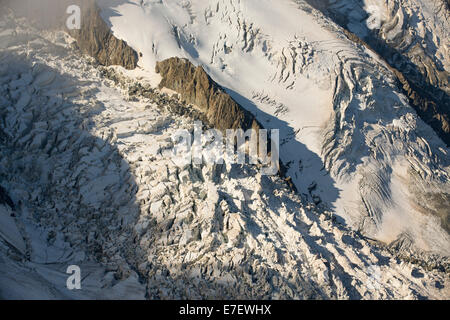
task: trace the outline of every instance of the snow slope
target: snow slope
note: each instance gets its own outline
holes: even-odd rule
[[[264,298],[417,299],[425,297],[439,299],[449,297],[447,273],[439,270],[449,262],[432,256],[424,267],[401,259],[335,221],[333,213],[316,207],[301,196],[293,193],[279,176],[263,177],[253,165],[226,165],[221,167],[206,165],[177,167],[171,158],[172,136],[179,128],[192,129],[193,119],[173,113],[178,108],[183,108],[179,101],[152,89],[141,76],[128,77],[121,68],[101,68],[72,48],[70,38],[62,32],[42,33],[9,16],[2,18],[0,25],[0,170],[1,184],[15,205],[0,204],[0,297],[5,298],[91,299],[96,298]],[[83,274],[82,291],[68,291],[65,286],[65,268],[71,264],[80,265]]]
[[[397,87],[395,77],[375,54],[347,39],[341,29],[302,1],[238,0],[109,1],[100,0],[102,15],[118,38],[124,39],[136,50],[142,53],[140,68],[151,73],[156,62],[173,56],[184,57],[201,66],[241,104],[255,115],[265,127],[281,129],[281,157],[300,192],[333,211],[355,229],[388,243],[405,234],[410,234],[415,241],[415,247],[446,255],[450,254],[450,236],[441,226],[440,216],[448,217],[449,165],[448,149],[430,128],[419,119]],[[443,204],[434,198],[446,199]]]

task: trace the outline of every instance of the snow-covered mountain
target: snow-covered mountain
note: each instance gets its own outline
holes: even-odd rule
[[[448,298],[450,175],[448,148],[437,133],[419,116],[398,80],[402,70],[365,43],[355,24],[365,22],[355,16],[347,30],[324,11],[311,7],[306,1],[232,0],[98,0],[99,12],[110,31],[102,27],[100,34],[83,28],[80,33],[38,28],[12,10],[0,11],[0,298],[230,298],[315,299]],[[281,175],[265,176],[253,165],[190,164],[179,168],[171,157],[174,134],[181,129],[192,131],[199,112],[166,88],[158,88],[162,75],[155,71],[156,63],[172,57],[185,58],[201,68],[265,129],[280,129],[280,158],[297,191],[292,190]],[[443,19],[429,26],[427,17],[407,26],[430,32],[437,58],[433,62],[444,81],[431,83],[448,91],[444,82],[448,66],[445,36],[447,20]],[[65,270],[71,264],[79,265],[85,273],[82,291],[68,291]],[[402,2],[403,11],[427,5],[413,0]],[[328,0],[326,9],[340,8],[334,15],[347,10]],[[102,24],[93,12],[88,23]],[[140,59],[134,70],[134,55]],[[109,66],[118,63],[128,67]]]
[[[153,72],[156,62],[174,56],[184,57],[201,66],[245,108],[254,114],[265,127],[280,129],[282,142],[280,152],[282,161],[289,167],[288,174],[293,180],[299,191],[328,206],[354,228],[380,240],[390,242],[405,234],[410,234],[419,248],[449,255],[450,251],[448,216],[449,208],[449,163],[448,149],[432,129],[420,119],[398,85],[396,76],[385,61],[374,51],[349,39],[342,28],[303,1],[227,1],[106,1],[99,1],[104,19],[109,23],[114,34],[142,54],[139,64],[146,71]],[[436,60],[444,61],[443,66],[447,68],[445,41],[435,40]],[[441,19],[444,26],[432,29],[436,39],[445,39],[446,19]],[[418,19],[417,32],[425,32],[425,19]],[[414,8],[422,4],[414,2]]]

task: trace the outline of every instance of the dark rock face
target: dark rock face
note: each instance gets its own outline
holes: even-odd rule
[[[42,29],[63,29],[76,39],[78,47],[82,52],[91,56],[104,66],[119,65],[127,69],[132,69],[136,68],[138,60],[138,54],[122,40],[118,39],[114,36],[106,23],[100,16],[100,11],[96,4],[95,0],[23,0],[19,1],[15,0],[5,0],[0,5],[4,5],[12,8],[16,15],[25,17]],[[81,30],[67,30],[66,25],[66,20],[70,17],[66,10],[71,5],[78,5],[81,10]]]
[[[101,64],[105,66],[116,65],[120,65],[127,69],[132,69],[136,68],[138,60],[138,54],[122,40],[117,39],[112,33],[107,25],[100,15],[100,11],[93,1],[82,1],[82,21],[80,30],[68,31],[77,41],[78,46],[83,52],[92,56]]]
[[[219,130],[234,129],[240,128],[246,130],[251,128],[258,130],[262,127],[249,112],[244,109],[237,103],[216,83],[208,76],[201,66],[196,67],[186,59],[182,59],[177,57],[174,57],[157,63],[156,68],[156,72],[161,74],[162,80],[159,86],[160,88],[165,87],[173,90],[179,93],[182,99],[188,103],[198,106],[205,115],[210,124]]]

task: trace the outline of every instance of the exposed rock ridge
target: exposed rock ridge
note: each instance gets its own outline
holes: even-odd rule
[[[175,57],[157,63],[156,68],[156,72],[161,74],[162,80],[158,87],[162,88],[165,87],[174,90],[180,94],[182,99],[188,103],[197,105],[205,114],[210,124],[220,130],[233,129],[241,128],[245,130],[252,128],[256,130],[262,129],[261,125],[257,122],[253,115],[244,109],[236,102],[216,83],[211,79],[201,66],[195,67],[189,60]]]
[[[115,37],[104,20],[100,17],[100,10],[93,0],[82,1],[82,17],[83,21],[80,30],[74,30],[69,32],[77,41],[78,46],[83,52],[92,56],[101,64],[106,66],[115,65],[120,65],[127,69],[135,69],[138,61],[138,53],[130,47],[126,42]]]
[[[159,85],[160,89],[164,87],[175,91],[181,95],[181,99],[184,103],[196,105],[204,115],[199,117],[199,113],[195,114],[197,119],[204,121],[206,119],[209,125],[222,131],[229,129],[242,129],[244,130],[253,129],[257,131],[264,128],[255,118],[252,114],[239,105],[225,90],[210,77],[200,65],[196,67],[187,59],[177,57],[173,57],[156,63],[155,71],[161,75],[162,79]],[[297,191],[292,179],[286,175],[287,170],[280,159],[278,173],[286,182],[292,190]],[[271,153],[271,145],[266,146]]]

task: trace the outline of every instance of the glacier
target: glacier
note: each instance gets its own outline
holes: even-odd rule
[[[140,56],[137,69],[130,70],[117,66],[103,66],[77,49],[76,40],[64,31],[38,29],[9,12],[3,13],[0,25],[0,154],[0,183],[10,201],[0,201],[0,298],[93,299],[207,299],[391,299],[448,298],[448,277],[449,235],[444,226],[450,199],[448,147],[419,116],[396,84],[395,75],[384,60],[367,47],[350,40],[342,28],[303,1],[236,0],[196,1],[97,1],[102,17],[117,38],[126,41]],[[185,58],[202,68],[267,129],[280,129],[280,156],[298,192],[294,192],[280,176],[264,176],[252,165],[188,165],[180,169],[170,158],[173,134],[179,129],[194,130],[193,115],[173,113],[186,107],[172,90],[157,89],[162,77],[154,71],[157,62],[173,57]],[[82,291],[67,291],[65,268],[70,264],[79,264],[85,276]]]

